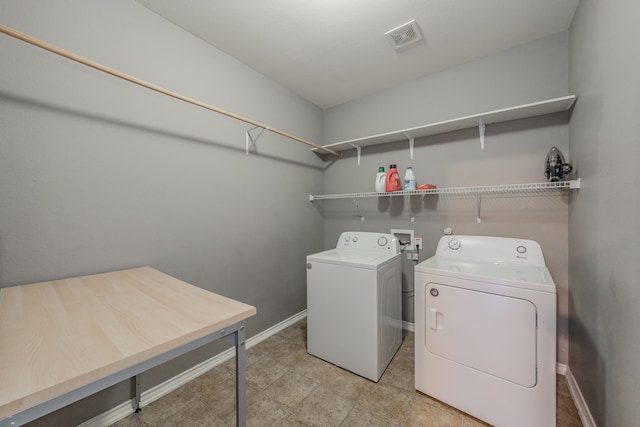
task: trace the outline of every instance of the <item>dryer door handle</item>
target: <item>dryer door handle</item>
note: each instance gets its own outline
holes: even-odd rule
[[[438,312],[436,308],[430,308],[430,325],[431,329],[437,330],[438,329],[437,320],[437,314]]]

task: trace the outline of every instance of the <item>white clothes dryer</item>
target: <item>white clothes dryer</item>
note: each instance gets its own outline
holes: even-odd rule
[[[415,267],[416,306],[415,333],[415,388],[420,391],[498,427],[554,427],[556,420],[556,287],[545,265],[542,249],[536,241],[508,238],[471,236],[445,236],[440,239],[435,255]]]
[[[401,266],[399,243],[394,235],[368,232],[346,232],[341,234],[335,249],[307,256],[307,347],[308,353],[373,381],[377,382],[402,343]]]

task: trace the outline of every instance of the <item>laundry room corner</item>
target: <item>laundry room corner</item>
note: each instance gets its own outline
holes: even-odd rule
[[[325,143],[378,134],[478,112],[568,94],[568,34],[564,32],[471,62],[325,111]],[[325,248],[334,246],[339,234],[346,230],[388,232],[395,228],[413,230],[414,236],[424,238],[419,260],[433,256],[439,238],[449,229],[455,234],[513,237],[535,240],[542,246],[546,262],[558,289],[558,363],[560,369],[568,363],[568,272],[568,195],[512,195],[492,197],[428,195],[330,200],[323,200]],[[409,141],[400,136],[397,142],[363,147],[358,155],[357,149],[345,150],[343,159],[328,160],[324,178],[325,194],[338,194],[374,191],[374,177],[379,168],[396,164],[402,178],[408,166],[412,166],[418,183],[434,184],[439,188],[452,188],[540,182],[546,180],[543,168],[545,157],[552,145],[568,154],[568,115],[566,111],[485,126],[483,148],[481,147],[478,127],[415,139],[412,150]],[[403,254],[403,320],[410,325],[414,320],[411,311],[413,292],[413,262],[408,252]]]

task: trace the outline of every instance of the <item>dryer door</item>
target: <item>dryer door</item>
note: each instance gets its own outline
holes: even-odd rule
[[[426,311],[425,340],[429,352],[466,366],[526,387],[534,387],[537,381],[536,376],[536,308],[530,301],[522,299],[493,294],[434,283],[427,283],[424,295]]]

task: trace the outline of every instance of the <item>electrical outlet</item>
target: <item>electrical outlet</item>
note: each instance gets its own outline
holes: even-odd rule
[[[414,240],[414,248],[421,249],[423,249],[422,238],[420,237],[415,237]]]

